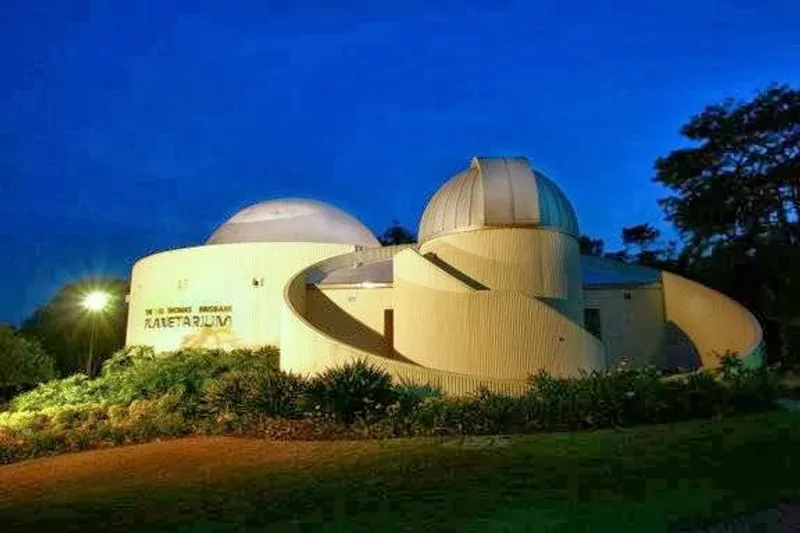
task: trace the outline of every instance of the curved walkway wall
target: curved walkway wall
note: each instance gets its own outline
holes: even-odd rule
[[[151,346],[158,351],[174,350],[184,347],[232,348],[280,345],[280,327],[283,308],[283,292],[286,284],[296,272],[325,258],[354,251],[353,245],[309,243],[232,243],[185,248],[153,254],[137,261],[132,272],[126,344]]]
[[[432,283],[432,278],[448,275],[414,250],[406,250],[395,256],[395,329],[396,349],[402,355],[426,367],[467,374],[503,379],[523,379],[541,369],[558,376],[573,376],[584,370],[601,369],[604,365],[604,345],[581,326],[546,303],[517,291],[477,290],[465,284],[457,286],[453,277],[449,286],[440,282]]]
[[[420,245],[419,253],[427,258],[433,253],[436,261],[459,272],[489,289],[496,292],[515,291],[528,296],[547,300],[577,323],[582,323],[582,287],[579,243],[574,237],[557,231],[527,228],[489,228],[461,232],[434,238]]]
[[[743,306],[719,292],[687,279],[668,272],[662,272],[662,280],[665,309],[665,320],[672,323],[679,328],[689,337],[701,359],[704,368],[715,368],[719,366],[718,356],[731,352],[743,358],[748,365],[756,366],[762,363],[762,329],[756,318]]]
[[[307,277],[334,270],[355,262],[392,256],[407,246],[360,251],[323,261],[298,273],[287,285],[284,292],[285,310],[283,317],[281,334],[284,347],[281,352],[281,367],[285,370],[306,375],[319,373],[331,367],[359,360],[365,361],[387,371],[400,381],[418,384],[428,384],[439,387],[445,392],[453,394],[466,394],[485,387],[495,391],[521,395],[527,388],[526,380],[517,379],[493,379],[426,368],[413,363],[403,362],[385,357],[378,351],[369,351],[357,348],[330,334],[324,332],[306,318]]]

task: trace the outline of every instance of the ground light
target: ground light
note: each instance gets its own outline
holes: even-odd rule
[[[107,293],[100,291],[93,291],[85,296],[82,302],[83,307],[91,314],[91,328],[88,357],[86,369],[87,375],[91,377],[93,373],[93,367],[94,345],[96,333],[96,328],[98,316],[108,305],[110,298]]]

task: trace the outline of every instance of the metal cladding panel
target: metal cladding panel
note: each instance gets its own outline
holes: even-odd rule
[[[497,290],[491,286],[486,290],[477,290],[464,283],[457,272],[451,273],[441,268],[431,259],[422,256],[413,250],[406,250],[395,257],[395,346],[401,356],[424,367],[494,379],[522,379],[542,368],[559,375],[575,375],[582,369],[601,368],[604,360],[602,344],[578,324],[573,317],[562,314],[551,306],[513,289]],[[469,233],[473,237],[479,234],[503,231],[507,235],[528,230],[511,229]],[[455,234],[435,241],[463,237]]]
[[[461,172],[446,182],[430,200],[422,216],[419,232],[419,241],[423,242],[434,237],[468,230],[512,226],[552,228],[577,237],[579,231],[575,212],[561,189],[551,180],[542,174],[533,170],[527,158],[473,158],[469,169]]]
[[[263,202],[248,207],[233,216],[209,237],[206,244],[215,244],[249,242],[302,242],[348,244],[366,247],[379,247],[380,244],[371,231],[355,218],[338,208],[315,200],[290,198]]]
[[[434,265],[430,260],[425,258],[417,250],[409,249],[403,251],[395,256],[396,281],[400,280],[441,291],[456,292],[474,292],[475,288],[467,284],[461,279],[455,277]]]
[[[496,379],[488,377],[448,372],[382,356],[374,350],[361,349],[326,332],[316,320],[313,312],[306,318],[305,311],[307,290],[306,278],[314,272],[335,268],[343,261],[351,261],[357,258],[368,260],[374,254],[358,252],[319,263],[295,275],[288,284],[284,293],[284,309],[281,332],[284,345],[281,350],[281,366],[283,370],[305,375],[312,375],[349,362],[364,361],[388,372],[400,383],[412,383],[437,387],[449,394],[462,395],[472,393],[484,388],[500,393],[516,395],[524,394],[528,387],[525,379]],[[389,251],[396,253],[403,248],[399,247]]]
[[[662,282],[664,294],[666,320],[681,329],[689,338],[696,349],[704,367],[715,368],[719,366],[719,356],[730,352],[748,360],[752,354],[759,352],[763,338],[762,328],[755,317],[744,307],[721,293],[692,281],[668,272],[662,272]]]
[[[659,285],[626,288],[612,287],[586,289],[584,301],[586,308],[598,309],[600,314],[602,341],[606,349],[606,364],[610,367],[616,366],[624,360],[633,365],[642,366],[650,364],[660,367],[664,367],[663,350],[665,328],[663,292]]]
[[[469,169],[459,174],[456,179],[449,180],[434,196],[428,204],[431,208],[426,210],[423,215],[421,224],[428,228],[435,233],[443,232],[453,227],[466,227],[476,225],[483,225],[483,212],[481,199],[483,195],[478,169]]]
[[[352,251],[354,246],[337,244],[279,243],[241,243],[180,249],[151,255],[137,262],[132,273],[126,344],[152,346],[160,352],[187,347],[210,347],[228,348],[279,345],[284,286],[293,275],[305,267],[322,259]]]
[[[536,178],[540,218],[538,222],[541,226],[546,227],[557,228],[571,235],[578,236],[580,233],[577,220],[577,216],[573,207],[561,189],[551,180],[544,175],[538,172],[533,172]]]
[[[350,284],[373,283],[392,283],[393,279],[393,260],[389,258],[349,265],[317,277],[307,280],[311,283],[319,285]]]
[[[463,232],[435,238],[427,241],[420,246],[420,252],[424,255],[432,254],[441,261],[491,290],[515,290],[531,296],[562,299],[577,302],[581,300],[582,288],[579,245],[576,239],[563,233],[533,228],[492,228],[479,231]],[[579,309],[573,319],[580,322]]]
[[[485,196],[484,206],[485,212],[485,224],[489,226],[520,225],[528,225],[539,224],[540,216],[536,180],[526,159],[516,158],[474,158],[472,165],[479,169]]]
[[[602,368],[604,363],[603,345],[583,328],[545,303],[516,292],[477,291],[464,293],[442,291],[407,282],[399,275],[395,287],[395,339],[397,351],[406,358],[428,368],[495,379],[524,379],[540,370],[546,370],[554,375],[575,376],[581,371]]]
[[[604,258],[592,256],[580,256],[580,262],[583,282],[585,286],[624,285],[641,285],[659,283],[662,275],[658,270]]]
[[[393,309],[393,288],[372,288],[368,289],[354,288],[318,289],[310,288],[307,292],[307,304],[305,317],[321,331],[338,340],[351,346],[374,353],[379,353],[385,349],[383,336],[384,330],[384,309]]]

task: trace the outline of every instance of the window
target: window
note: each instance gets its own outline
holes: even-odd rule
[[[384,309],[384,339],[387,352],[387,355],[391,357],[394,353],[394,318],[393,309]]]
[[[586,308],[584,311],[584,320],[585,328],[597,338],[602,340],[602,332],[600,310],[596,308]]]

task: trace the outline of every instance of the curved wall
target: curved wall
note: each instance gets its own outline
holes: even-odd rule
[[[582,287],[579,246],[578,241],[569,235],[555,231],[524,228],[496,228],[461,232],[432,239],[420,245],[420,254],[427,256],[434,253],[436,262],[449,266],[493,291],[517,291],[523,294],[552,301],[553,305],[576,323],[582,324]]]
[[[306,315],[309,321],[322,331],[352,346],[374,353],[389,353],[389,348],[384,340],[384,310],[394,308],[394,293],[391,287],[368,288],[350,287],[323,288],[309,287],[306,293]]]
[[[527,390],[527,381],[520,379],[496,379],[431,369],[411,363],[388,359],[375,352],[356,348],[323,331],[319,326],[306,317],[308,306],[306,277],[313,272],[375,255],[376,250],[355,253],[321,262],[296,275],[287,285],[284,292],[285,311],[283,315],[281,333],[285,345],[281,352],[281,366],[284,370],[304,375],[315,374],[332,367],[360,360],[384,369],[400,382],[437,386],[446,393],[459,395],[474,392],[484,387],[494,391],[517,395]],[[384,254],[393,254],[404,247],[382,248]]]
[[[601,342],[580,326],[547,304],[516,291],[477,290],[467,286],[442,289],[442,284],[428,282],[435,275],[448,275],[414,250],[406,250],[395,256],[395,329],[396,349],[402,356],[423,366],[453,372],[503,379],[524,379],[541,369],[563,376],[576,375],[579,371],[602,368],[604,361],[604,349]]]
[[[283,289],[294,273],[322,259],[353,251],[353,245],[306,243],[236,243],[185,248],[154,254],[137,261],[132,272],[126,345],[151,345],[158,351],[174,350],[184,347],[216,347],[229,348],[280,345],[280,327],[283,304]]]
[[[662,272],[662,280],[666,321],[680,328],[689,338],[701,359],[703,367],[714,368],[719,366],[718,356],[730,352],[736,353],[749,364],[757,365],[761,363],[762,329],[755,317],[745,308],[730,298],[714,290],[687,279],[668,272]]]

